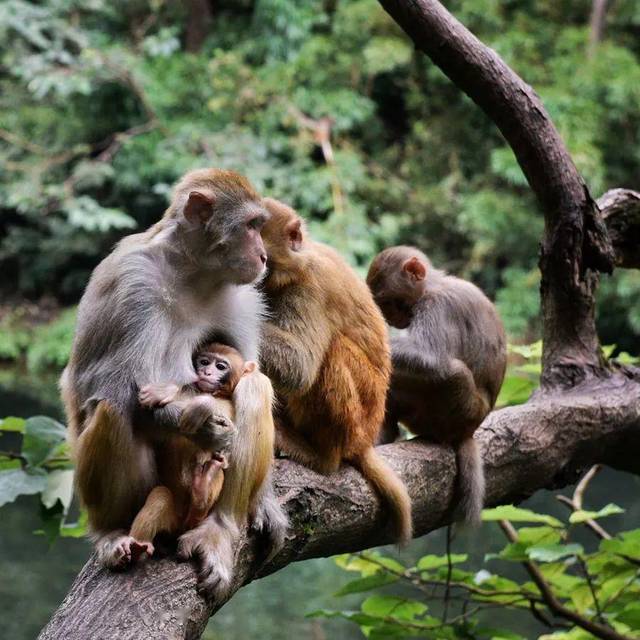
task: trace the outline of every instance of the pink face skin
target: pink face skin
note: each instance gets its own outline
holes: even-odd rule
[[[196,359],[196,371],[198,378],[195,384],[199,391],[212,394],[220,390],[224,382],[230,374],[230,363],[224,358],[214,354],[200,353]]]

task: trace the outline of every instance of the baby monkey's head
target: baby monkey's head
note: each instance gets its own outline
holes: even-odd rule
[[[425,293],[426,278],[428,271],[432,269],[431,264],[426,255],[416,248],[405,246],[398,246],[386,249],[376,256],[370,266],[367,277],[367,283],[377,304],[381,310],[386,320],[391,326],[401,329],[408,327],[412,320],[415,306]]]
[[[195,384],[199,391],[223,398],[231,398],[235,388],[242,376],[251,373],[257,368],[257,364],[252,361],[245,362],[242,356],[235,348],[219,343],[209,343],[198,350],[194,358],[194,365],[198,378]]]

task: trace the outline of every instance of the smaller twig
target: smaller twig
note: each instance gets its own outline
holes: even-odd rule
[[[579,510],[583,509],[583,500],[584,494],[590,482],[603,468],[601,464],[597,464],[592,466],[577,484],[573,496],[573,500]]]
[[[452,525],[448,525],[446,531],[446,544],[447,566],[447,571],[446,584],[444,596],[444,605],[443,620],[446,622],[448,615],[449,603],[451,586],[451,582],[453,567],[451,555]]]
[[[620,634],[613,628],[589,619],[566,607],[557,597],[536,564],[531,561],[526,561],[522,564],[541,594],[545,604],[554,615],[565,619],[595,636],[604,640],[634,640],[630,637]],[[518,542],[518,533],[510,522],[502,519],[499,524],[508,540],[512,542]]]
[[[601,623],[606,624],[596,593],[595,588],[592,577],[589,572],[587,565],[582,556],[577,556],[577,559],[588,585],[591,593],[595,608],[596,612],[596,617]]]

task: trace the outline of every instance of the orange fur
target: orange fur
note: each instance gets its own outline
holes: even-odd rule
[[[392,511],[397,538],[404,543],[412,536],[411,503],[404,484],[373,449],[384,419],[386,394],[391,370],[390,354],[386,324],[366,285],[334,250],[307,237],[300,219],[292,209],[275,200],[265,198],[264,203],[271,215],[262,232],[268,255],[268,275],[264,285],[271,314],[265,329],[262,351],[263,364],[282,400],[283,409],[277,436],[278,447],[291,456],[323,473],[334,472],[344,460],[356,466],[371,483]]]

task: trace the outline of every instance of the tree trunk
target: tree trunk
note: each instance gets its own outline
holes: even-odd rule
[[[199,52],[209,33],[213,20],[213,15],[210,0],[186,0],[185,4],[188,12],[187,17],[185,39],[185,51],[192,53]]]
[[[576,481],[584,470],[597,462],[640,474],[640,384],[632,376],[619,373],[606,380],[594,378],[568,393],[540,394],[527,404],[492,412],[476,435],[482,447],[486,472],[488,505],[518,502],[542,488],[555,489]],[[64,602],[42,633],[39,640],[84,640],[88,638],[131,640],[200,637],[208,619],[227,600],[207,603],[195,590],[196,576],[192,566],[168,559],[148,561],[121,575],[99,567],[93,557],[77,578]],[[292,527],[283,550],[271,561],[261,566],[260,541],[254,538],[244,539],[238,551],[236,573],[231,596],[240,587],[296,561],[354,551],[392,542],[387,518],[369,485],[351,466],[327,478],[290,461],[280,460],[276,464],[275,477],[278,494],[291,519]],[[405,481],[412,499],[416,537],[449,523],[457,470],[453,449],[414,440],[380,447],[381,454]]]
[[[588,57],[593,58],[599,44],[603,38],[605,26],[607,6],[607,0],[593,0],[592,5],[592,9],[590,19],[590,34],[588,50]]]

